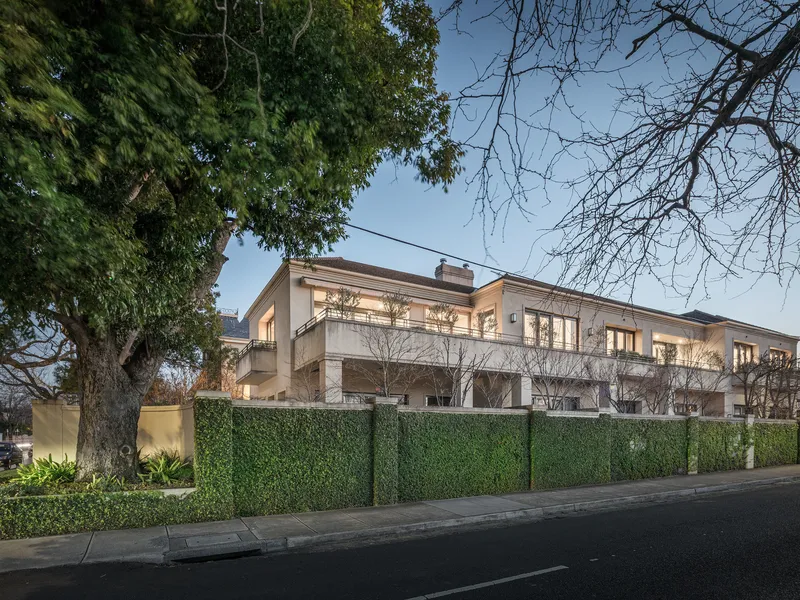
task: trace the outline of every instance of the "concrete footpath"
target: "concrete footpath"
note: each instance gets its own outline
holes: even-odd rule
[[[105,562],[137,562],[163,564],[250,555],[278,553],[342,544],[385,542],[454,529],[533,521],[554,517],[619,509],[637,504],[691,500],[699,495],[736,491],[800,481],[800,464],[780,467],[628,482],[546,491],[536,491],[320,512],[238,518],[226,521],[74,534],[19,540],[0,541],[0,572],[37,568]]]

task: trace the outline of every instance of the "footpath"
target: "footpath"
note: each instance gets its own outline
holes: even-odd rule
[[[548,518],[612,510],[649,503],[684,501],[703,495],[749,490],[760,487],[800,482],[800,464],[778,467],[618,483],[545,491],[534,491],[341,510],[239,518],[224,521],[123,530],[92,532],[17,540],[0,541],[0,572],[37,568],[105,562],[131,562],[165,564],[297,551],[328,546],[389,542],[412,537],[475,527],[531,522]]]

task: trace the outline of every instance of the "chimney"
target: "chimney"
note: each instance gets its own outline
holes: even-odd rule
[[[437,280],[464,285],[470,287],[474,287],[473,283],[474,279],[474,272],[470,269],[468,264],[464,263],[462,267],[451,266],[447,264],[446,259],[442,258],[439,265],[435,268],[435,277]]]

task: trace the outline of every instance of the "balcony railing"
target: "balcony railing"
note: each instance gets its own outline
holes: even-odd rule
[[[319,322],[330,319],[402,328],[427,333],[462,336],[478,340],[497,341],[527,346],[535,346],[535,339],[524,336],[514,335],[438,323],[433,321],[418,321],[407,319],[392,319],[385,315],[355,311],[343,313],[327,307],[296,330],[296,336],[300,336],[316,326]],[[651,356],[636,352],[602,348],[598,349],[580,349],[574,344],[565,344],[561,346],[555,344],[548,349],[560,351],[576,352],[580,354],[595,356],[605,356],[636,363],[665,365],[664,361]],[[674,358],[669,364],[717,371],[722,369],[695,361],[686,361]]]
[[[246,346],[239,351],[239,356],[243,355],[248,352],[254,349],[273,350],[277,350],[277,344],[275,341],[259,340],[251,340]]]

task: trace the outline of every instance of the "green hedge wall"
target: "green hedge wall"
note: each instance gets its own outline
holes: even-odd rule
[[[234,407],[233,412],[233,481],[237,515],[247,516],[302,511],[323,510],[372,505],[372,412],[367,410],[269,409]]]
[[[163,496],[160,492],[139,491],[123,493],[79,493],[63,495],[17,497],[0,500],[0,539],[12,539],[94,531],[144,527],[215,520],[220,517],[217,507],[206,502],[196,492],[185,498],[174,496]]]
[[[611,480],[616,481],[661,477],[686,473],[687,465],[687,420],[661,420],[627,419],[619,418],[612,420],[611,431]]]
[[[700,431],[699,442],[699,472],[704,473],[740,469],[744,469],[746,465],[745,430],[745,422],[737,423],[718,421],[700,421],[699,426]]]
[[[531,413],[531,423],[532,489],[545,489],[608,482],[611,478],[610,465],[609,428],[610,418],[605,415],[595,418],[553,417],[539,411]]]
[[[233,441],[232,436],[232,406],[229,398],[221,397],[199,396],[195,399],[194,409],[195,431],[194,474],[198,497],[216,509],[215,519],[222,520],[232,518],[234,514],[234,501],[232,475]]]
[[[449,414],[433,412],[399,412],[398,472],[399,501],[404,502],[502,493],[527,489],[529,484],[528,414]]]
[[[398,449],[399,427],[398,411],[396,405],[389,405],[378,402],[374,405],[373,416],[373,505],[386,505],[398,503]]]
[[[755,468],[796,463],[798,456],[797,424],[755,423],[753,428],[755,459]]]

